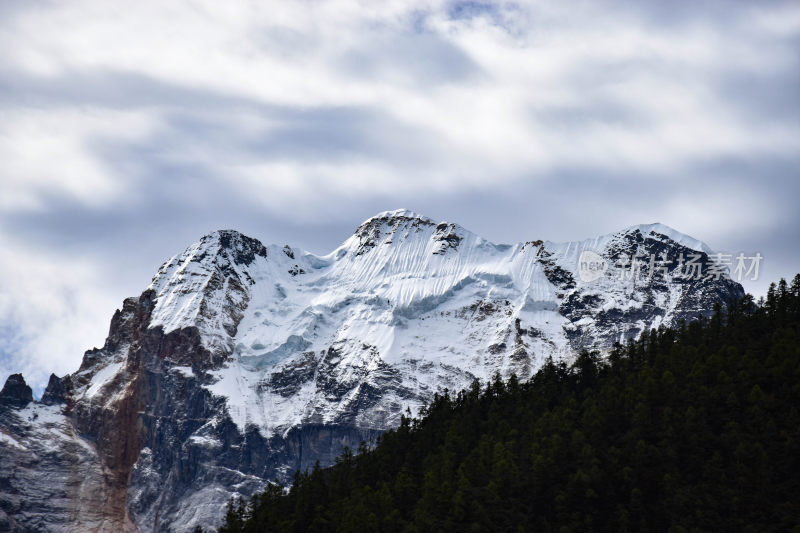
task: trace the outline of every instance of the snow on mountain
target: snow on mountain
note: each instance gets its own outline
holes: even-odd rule
[[[485,380],[497,373],[528,378],[548,357],[571,358],[581,348],[606,349],[659,325],[710,313],[714,305],[742,295],[742,288],[726,276],[691,278],[680,275],[682,261],[692,255],[707,269],[712,265],[709,246],[660,224],[641,225],[581,242],[558,243],[538,240],[512,245],[494,244],[453,223],[437,222],[407,210],[382,212],[361,224],[350,238],[329,254],[320,257],[286,245],[267,245],[229,229],[210,233],[163,264],[141,297],[128,299],[114,317],[105,347],[88,351],[78,373],[51,381],[44,398],[63,407],[77,431],[92,443],[104,468],[115,473],[106,489],[116,506],[111,522],[121,529],[181,530],[216,521],[230,494],[250,495],[269,479],[288,479],[294,469],[330,461],[346,444],[351,446],[397,424],[406,407],[415,411],[438,391],[466,388],[474,378]],[[614,267],[633,257],[658,258],[660,263],[642,261],[635,276]],[[579,271],[587,253],[604,267],[589,279]],[[4,431],[0,447],[14,449],[17,438]]]
[[[619,280],[610,275],[586,284],[575,275],[578,258],[585,249],[605,254],[629,235],[641,235],[642,239],[710,254],[710,247],[661,224],[634,226],[621,232],[576,243],[522,243],[515,245],[495,245],[455,224],[438,223],[407,210],[380,213],[365,222],[338,249],[322,257],[280,246],[265,247],[231,231],[210,234],[162,267],[150,287],[158,292],[152,325],[162,325],[166,332],[189,325],[198,326],[206,348],[232,353],[230,362],[214,372],[215,380],[208,390],[227,399],[229,412],[241,431],[253,423],[267,436],[305,422],[336,423],[351,419],[357,424],[382,429],[395,424],[403,407],[417,408],[438,389],[466,387],[473,378],[487,379],[496,371],[507,377],[512,371],[527,378],[547,356],[568,357],[579,346],[607,348],[611,339],[623,341],[688,311],[680,305],[691,284],[658,294],[657,312],[643,314],[636,322],[593,333],[589,327],[597,321],[589,312],[565,314],[569,302],[590,297],[604,301],[600,309],[605,314],[643,308],[648,296],[635,287],[636,280]],[[579,343],[571,342],[577,330],[589,336]],[[245,254],[250,261],[236,261],[235,254]],[[321,386],[327,381],[336,382],[333,388]],[[535,333],[521,338],[521,329]]]

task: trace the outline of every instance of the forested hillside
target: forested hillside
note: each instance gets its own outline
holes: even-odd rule
[[[483,387],[476,382],[469,390],[437,396],[418,419],[404,418],[400,427],[383,435],[376,447],[345,453],[333,467],[297,474],[289,492],[273,485],[262,495],[230,507],[223,532],[287,531],[337,532],[496,531],[800,531],[800,348],[800,274],[789,285],[783,280],[770,288],[767,299],[756,303],[748,296],[725,312],[672,329],[654,330],[637,341],[615,346],[606,361],[596,353],[583,352],[572,366],[550,361],[528,382],[494,380]]]

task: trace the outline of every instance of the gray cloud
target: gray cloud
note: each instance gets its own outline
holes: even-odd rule
[[[339,64],[351,75],[372,78],[385,78],[398,83],[409,83],[425,88],[445,83],[468,82],[482,75],[480,67],[461,49],[432,32],[412,32],[394,33],[387,36],[380,34],[359,43],[358,47],[346,51],[341,58]]]
[[[179,107],[188,109],[227,108],[240,106],[251,107],[255,104],[252,100],[233,96],[211,90],[171,83],[145,74],[104,68],[96,70],[79,70],[60,73],[56,76],[46,76],[13,69],[7,66],[0,74],[0,107],[58,108],[80,106],[102,107],[116,109],[163,108]]]

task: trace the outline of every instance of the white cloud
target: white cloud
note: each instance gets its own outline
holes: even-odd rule
[[[112,201],[119,198],[127,187],[105,168],[89,149],[88,143],[94,140],[111,138],[132,140],[146,136],[148,129],[148,117],[132,113],[89,108],[91,109],[17,109],[4,111],[0,123],[0,159],[3,163],[0,186],[0,210],[44,209],[42,202],[47,196],[67,194],[78,202],[90,206]]]
[[[781,37],[793,29],[763,14],[760,25],[742,37],[750,11],[730,15],[727,32],[712,20],[700,18],[678,27],[660,28],[635,14],[590,4],[574,7],[533,4],[524,7],[500,4],[482,16],[452,19],[453,4],[440,2],[392,3],[382,10],[363,2],[240,4],[196,1],[185,3],[141,2],[124,10],[110,2],[79,2],[29,10],[7,23],[0,36],[4,49],[15,50],[6,60],[21,72],[68,76],[76,72],[132,72],[175,87],[206,91],[287,109],[354,106],[380,109],[402,122],[429,133],[439,145],[434,175],[452,186],[469,182],[489,186],[521,176],[520,168],[536,174],[576,163],[599,168],[669,172],[701,160],[735,155],[792,154],[798,149],[797,124],[754,124],[716,94],[716,78],[722,70],[750,73],[793,68],[796,58]],[[109,135],[106,127],[83,110],[67,118],[45,118],[35,110],[25,109],[26,121],[50,132],[48,136],[23,131],[6,143],[11,167],[5,173],[17,181],[50,174],[24,148],[46,143],[40,152],[52,152],[64,160],[63,170],[85,177],[85,190],[111,186],[80,148],[87,137]],[[190,142],[179,142],[161,156],[173,160],[212,160],[229,157],[225,147],[204,146],[205,154],[196,154]],[[602,121],[586,119],[561,124],[558,111],[573,108],[575,118],[610,104],[616,109]],[[250,119],[235,111],[213,119],[224,125],[246,130]],[[157,103],[138,114],[169,121],[162,113],[176,102]],[[339,161],[343,176],[360,174],[348,161]],[[256,165],[281,165],[265,155]],[[31,206],[36,199],[24,195],[16,201]],[[50,122],[71,125],[51,132]],[[298,176],[305,162],[295,161]],[[796,10],[782,13],[790,21]],[[365,193],[377,189],[360,184]],[[71,191],[81,193],[73,179]]]
[[[0,246],[3,256],[0,267],[0,324],[4,333],[14,332],[0,339],[0,368],[0,377],[4,378],[11,372],[22,372],[31,385],[41,389],[51,374],[63,375],[76,370],[83,352],[93,346],[102,346],[112,312],[121,302],[113,300],[115,293],[100,265],[84,258],[70,257],[58,252],[50,253],[41,249],[30,250],[24,244],[5,237],[0,232]]]

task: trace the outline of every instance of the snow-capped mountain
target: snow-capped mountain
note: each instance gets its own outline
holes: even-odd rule
[[[53,377],[40,403],[25,397],[24,380],[13,375],[0,397],[0,525],[12,530],[181,531],[218,522],[230,495],[248,496],[272,479],[287,481],[294,469],[330,462],[346,446],[354,447],[396,424],[406,408],[415,411],[438,391],[465,388],[476,378],[486,380],[496,373],[527,378],[549,357],[570,358],[581,348],[606,349],[653,327],[710,313],[714,306],[744,295],[741,287],[725,274],[689,276],[685,267],[690,257],[700,271],[715,272],[707,245],[660,224],[643,225],[580,242],[560,243],[539,240],[511,245],[494,245],[456,224],[436,222],[406,210],[382,213],[364,222],[349,239],[328,255],[318,256],[288,246],[268,245],[230,230],[212,232],[163,264],[142,296],[127,299],[113,317],[105,346],[88,351],[78,372],[61,378]]]

